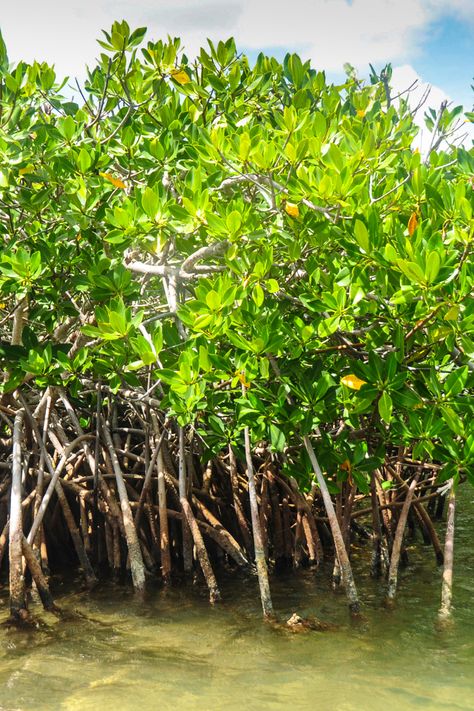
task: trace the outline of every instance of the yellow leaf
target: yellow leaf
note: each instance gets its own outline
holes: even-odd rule
[[[444,320],[452,321],[456,321],[457,320],[459,315],[460,309],[458,305],[453,305],[447,312],[444,317]]]
[[[19,175],[21,176],[26,174],[30,174],[34,172],[34,167],[32,164],[28,164],[28,165],[24,167],[19,169]]]
[[[366,113],[365,110],[361,109],[360,109],[358,110],[357,111],[357,115],[360,119],[361,118],[365,117]]]
[[[178,69],[174,70],[173,69],[170,73],[171,77],[180,84],[183,85],[189,83],[191,80],[189,76],[186,71]]]
[[[350,473],[352,468],[351,465],[350,461],[347,459],[340,465],[340,469],[343,471],[348,471],[346,472]]]
[[[295,218],[299,216],[299,209],[298,205],[290,202],[286,202],[285,205],[285,210],[288,215]]]
[[[354,390],[358,390],[367,383],[359,378],[354,374],[350,374],[341,378],[341,383],[347,387]]]
[[[408,232],[411,237],[414,233],[418,225],[418,217],[416,212],[413,212],[410,217],[408,224]]]
[[[6,305],[5,303],[1,302],[0,304],[0,308],[1,310],[5,309]]]
[[[251,383],[247,381],[245,375],[244,371],[238,371],[237,370],[236,375],[239,381],[245,388],[249,388]]]
[[[121,180],[115,177],[108,173],[104,173],[100,172],[99,175],[111,183],[115,187],[123,189],[126,189],[126,184]]]

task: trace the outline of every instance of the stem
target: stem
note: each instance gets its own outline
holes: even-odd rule
[[[202,536],[188,500],[184,497],[180,497],[181,506],[186,520],[192,535],[196,549],[199,562],[209,590],[210,600],[211,604],[220,600],[220,593],[214,573],[208,556]]]
[[[273,616],[273,608],[268,577],[268,572],[264,552],[258,510],[254,471],[252,461],[249,428],[244,428],[245,450],[251,515],[256,565],[259,583],[261,600],[264,617],[268,618]]]
[[[48,584],[40,565],[32,548],[23,535],[22,540],[22,551],[34,581],[44,609],[51,612],[58,612],[58,609],[54,603]]]
[[[393,544],[388,577],[388,584],[387,599],[392,602],[395,597],[397,587],[398,571],[399,562],[404,532],[410,507],[418,481],[419,473],[417,473],[413,479],[409,487],[400,515],[398,522]]]
[[[73,440],[64,450],[64,452],[55,470],[42,439],[38,431],[38,443],[42,451],[44,451],[45,461],[50,472],[51,478],[47,489],[44,495],[37,513],[27,538],[28,543],[32,544],[40,526],[59,477],[62,472],[73,449],[80,443],[93,438],[91,435],[81,435]]]
[[[252,556],[252,548],[250,532],[247,524],[239,494],[239,489],[237,465],[235,454],[230,444],[229,446],[229,470],[234,508],[237,520],[241,533],[245,549],[249,558]]]
[[[134,523],[127,491],[117,455],[114,448],[110,432],[103,417],[101,417],[102,430],[116,479],[117,489],[119,496],[125,534],[130,560],[132,579],[135,590],[140,593],[144,591],[145,585],[145,572],[143,559],[136,529]]]
[[[185,453],[184,430],[180,425],[179,430],[179,471],[178,475],[179,479],[179,493],[180,503],[183,499],[187,499],[187,471]],[[185,573],[190,573],[192,569],[193,556],[192,555],[192,539],[186,515],[182,520],[183,565]]]
[[[137,510],[135,514],[135,527],[139,530],[140,521],[144,503],[150,484],[153,471],[159,453],[166,433],[164,428],[163,431],[157,444],[154,450],[146,472]]]
[[[13,435],[13,451],[10,505],[9,546],[9,576],[10,598],[10,615],[12,620],[18,622],[25,618],[27,614],[27,610],[25,594],[25,585],[22,562],[22,541],[23,537],[22,522],[21,489],[22,463],[21,440],[25,412],[22,408],[15,416]]]
[[[333,503],[318,461],[308,435],[304,435],[303,441],[319,485],[331,529],[337,556],[341,570],[343,583],[349,603],[349,607],[352,614],[358,614],[360,611],[360,605],[349,559],[345,546],[341,530],[338,522]]]
[[[309,457],[320,489],[330,525],[337,556],[341,570],[342,575],[342,579],[349,602],[349,608],[351,613],[355,615],[359,614],[360,610],[360,605],[349,559],[344,542],[343,536],[338,522],[333,503],[318,461],[312,445],[308,435],[304,435],[303,440],[305,447]],[[269,361],[277,377],[281,377],[278,365],[274,357],[269,355]],[[287,399],[290,404],[294,404],[292,397],[288,394]]]
[[[455,504],[456,502],[454,489],[452,484],[449,498],[448,507],[446,535],[444,553],[444,564],[442,585],[441,604],[439,612],[439,616],[441,620],[448,620],[451,616],[452,592],[453,570],[454,542],[455,516]]]
[[[161,568],[163,579],[165,583],[169,582],[171,574],[171,562],[169,542],[169,532],[167,512],[167,505],[166,488],[164,466],[163,455],[160,448],[157,461],[158,493],[159,518],[160,526],[160,546]]]

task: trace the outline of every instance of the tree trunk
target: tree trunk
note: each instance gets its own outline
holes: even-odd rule
[[[9,578],[10,600],[10,614],[12,621],[17,622],[24,620],[27,615],[27,610],[25,594],[25,585],[22,561],[22,541],[23,537],[22,522],[21,488],[22,468],[22,459],[21,444],[23,424],[25,412],[22,408],[15,416],[13,435],[13,452],[10,506],[9,543]]]
[[[98,582],[86,552],[81,536],[65,494],[59,478],[56,483],[55,490],[62,509],[64,518],[73,542],[74,547],[84,574],[87,587],[91,588],[95,586]]]
[[[349,559],[344,543],[342,533],[336,515],[332,500],[309,437],[305,435],[303,440],[319,485],[327,514],[342,575],[343,582],[349,603],[349,607],[352,614],[358,614],[360,611],[360,605]]]
[[[454,542],[455,516],[455,506],[456,502],[454,489],[452,485],[449,497],[447,520],[447,524],[444,553],[444,565],[442,585],[441,606],[439,612],[440,620],[445,621],[449,619],[451,615],[452,592],[453,570]]]
[[[229,469],[234,507],[238,524],[241,532],[243,541],[248,557],[251,558],[253,552],[252,549],[251,536],[243,510],[241,500],[239,494],[239,488],[237,466],[235,455],[230,444],[229,446]]]
[[[157,461],[158,493],[159,518],[160,526],[160,549],[161,569],[164,583],[170,582],[171,570],[171,564],[168,521],[167,510],[167,499],[163,455],[160,448]]]
[[[186,519],[194,541],[199,562],[209,590],[210,601],[212,604],[220,600],[220,592],[217,583],[205,546],[202,536],[188,500],[183,497],[180,501],[184,516]]]
[[[392,548],[388,578],[388,582],[387,597],[388,601],[393,601],[396,593],[398,576],[398,570],[400,555],[408,514],[410,507],[418,481],[419,474],[416,474],[413,479],[409,487],[399,518]]]
[[[42,571],[41,566],[37,559],[34,551],[23,535],[22,537],[22,551],[31,574],[34,581],[40,598],[45,610],[52,612],[58,612],[58,609],[54,603],[47,581]]]
[[[180,425],[179,430],[179,468],[178,473],[179,495],[180,500],[184,498],[187,499],[188,493],[187,471],[185,453],[184,429]],[[183,563],[184,572],[189,574],[192,570],[193,554],[192,537],[188,522],[187,517],[183,515],[182,522],[182,541]]]
[[[102,420],[102,429],[116,479],[117,489],[119,496],[127,545],[129,554],[133,585],[137,593],[142,593],[145,588],[145,572],[143,559],[139,542],[133,519],[132,513],[124,480],[116,452],[115,451],[110,433],[103,419]]]
[[[273,616],[273,608],[268,577],[268,571],[264,551],[261,532],[253,465],[252,460],[249,430],[247,426],[244,431],[245,443],[245,448],[250,505],[254,544],[255,558],[259,583],[261,600],[264,616],[268,618]]]

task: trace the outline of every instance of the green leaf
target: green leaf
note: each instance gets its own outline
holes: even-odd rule
[[[85,148],[81,148],[78,157],[78,165],[82,173],[88,172],[87,171],[90,167],[92,163],[92,159],[89,153]]]
[[[76,129],[76,125],[74,119],[70,116],[66,116],[68,117],[58,119],[57,126],[59,132],[67,141],[71,141],[75,133]]]
[[[356,220],[354,226],[354,234],[357,242],[361,248],[366,254],[370,254],[370,243],[369,234],[367,228],[364,223],[360,220]]]
[[[441,264],[440,256],[437,251],[430,251],[427,256],[426,259],[425,275],[427,283],[434,283],[439,272]]]
[[[404,275],[411,281],[413,281],[420,285],[425,283],[426,279],[425,275],[423,271],[419,265],[414,262],[409,261],[400,259],[396,260],[397,265]]]
[[[219,293],[214,290],[210,290],[206,295],[206,302],[208,306],[211,311],[218,311],[221,306],[221,299]]]
[[[252,298],[255,303],[257,307],[261,307],[264,301],[264,292],[260,284],[258,283],[254,285],[252,292]]]
[[[272,423],[270,423],[269,428],[271,445],[273,450],[277,452],[282,452],[286,445],[286,441],[284,433],[282,430]]]
[[[226,225],[228,230],[231,235],[235,235],[239,232],[242,222],[242,218],[240,212],[234,210],[227,216],[226,221]]]
[[[152,188],[146,187],[142,194],[142,198],[141,200],[143,209],[148,217],[151,219],[155,219],[156,213],[158,212],[159,204],[159,200],[158,196]]]
[[[265,284],[268,291],[271,294],[275,293],[279,291],[279,285],[277,281],[275,279],[271,278],[271,279],[266,280]]]
[[[444,384],[444,390],[447,397],[454,397],[460,394],[465,387],[469,374],[469,370],[468,366],[463,366],[450,373]]]
[[[378,411],[382,419],[388,424],[390,424],[392,417],[393,404],[390,396],[385,390],[381,396],[378,402]]]

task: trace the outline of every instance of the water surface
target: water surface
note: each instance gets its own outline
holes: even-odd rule
[[[474,495],[467,491],[459,505],[455,551],[454,626],[448,631],[440,632],[435,625],[440,593],[440,570],[436,568],[431,550],[418,543],[410,548],[410,566],[401,572],[396,610],[385,610],[381,585],[369,577],[367,556],[362,550],[354,555],[355,575],[364,604],[365,621],[354,625],[349,622],[344,597],[331,591],[326,572],[303,571],[271,580],[274,605],[283,620],[295,611],[338,624],[338,630],[322,633],[293,634],[262,624],[256,580],[218,575],[224,601],[211,609],[201,583],[167,591],[153,590],[145,603],[137,601],[130,589],[108,583],[91,593],[73,593],[71,582],[56,586],[56,601],[65,611],[79,611],[84,616],[65,622],[37,611],[44,626],[34,633],[0,629],[0,710],[7,711],[51,710],[118,711],[157,709],[165,711],[320,709],[324,711],[473,710],[474,702]],[[0,597],[0,621],[7,617],[7,597]]]

